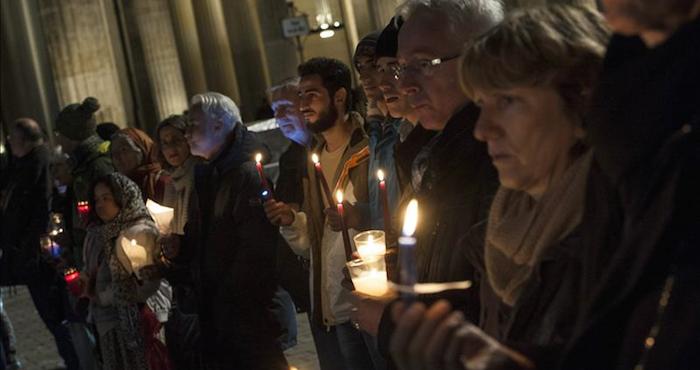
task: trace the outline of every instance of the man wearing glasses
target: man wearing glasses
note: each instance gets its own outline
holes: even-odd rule
[[[459,85],[457,61],[464,44],[499,22],[504,17],[500,2],[488,0],[408,0],[399,7],[398,12],[405,22],[399,31],[397,56],[398,62],[394,75],[402,92],[415,112],[422,127],[438,132],[420,151],[412,163],[410,187],[421,208],[421,221],[416,232],[418,242],[416,253],[419,283],[474,280],[474,269],[464,256],[482,245],[484,230],[475,226],[486,218],[491,199],[497,187],[497,177],[488,155],[486,146],[473,137],[474,126],[479,114],[479,108],[464,95]],[[463,291],[452,305],[464,309],[465,316],[474,322],[478,321],[479,303],[478,288],[471,288],[466,295]],[[390,308],[384,312],[379,331],[382,353],[386,348],[385,335],[391,332]]]

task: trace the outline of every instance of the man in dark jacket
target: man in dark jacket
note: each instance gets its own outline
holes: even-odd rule
[[[202,334],[202,348],[208,368],[217,369],[275,370],[287,369],[287,363],[277,341],[279,326],[269,310],[276,285],[275,270],[275,257],[278,234],[277,228],[268,222],[261,203],[262,184],[252,160],[261,146],[242,124],[238,108],[231,99],[221,94],[210,92],[193,97],[190,112],[190,126],[186,136],[193,154],[208,159],[208,163],[195,167],[195,194],[192,198],[182,247],[176,262],[189,265],[198,299],[198,310]]]
[[[33,120],[25,118],[14,122],[10,137],[10,145],[12,153],[15,158],[1,186],[0,206],[2,218],[0,222],[0,248],[4,252],[0,264],[0,285],[26,284],[39,315],[54,337],[59,353],[69,369],[80,369],[78,359],[74,350],[69,328],[64,324],[67,296],[63,280],[42,256],[39,241],[40,237],[47,232],[49,218],[51,187],[49,171],[50,152],[44,144],[43,134],[38,124]]]

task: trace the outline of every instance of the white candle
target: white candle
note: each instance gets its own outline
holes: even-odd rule
[[[354,240],[357,251],[361,258],[365,258],[373,256],[383,256],[386,252],[385,233],[380,230],[370,230],[357,234],[354,238]]]
[[[367,295],[376,296],[382,296],[386,294],[388,290],[387,278],[386,271],[371,270],[366,272],[361,273],[358,277],[354,277],[352,280],[356,291]]]
[[[122,236],[119,242],[119,246],[117,256],[121,263],[128,271],[136,273],[143,267],[149,264],[149,255],[148,250],[134,239],[129,239]]]

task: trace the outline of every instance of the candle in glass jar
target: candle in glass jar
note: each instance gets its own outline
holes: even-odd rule
[[[350,261],[352,258],[352,249],[349,236],[344,217],[343,194],[342,190],[338,190],[336,194],[337,202],[337,208],[341,221],[341,231],[343,239],[344,248],[346,256],[346,261]]]
[[[416,242],[414,235],[417,226],[418,216],[418,200],[412,199],[409,203],[406,209],[402,234],[398,241],[399,245],[400,283],[407,286],[414,286],[417,282],[417,269],[415,252]],[[408,301],[412,300],[416,294],[408,293],[402,293],[402,297]]]
[[[80,201],[78,202],[77,203],[77,210],[80,216],[85,217],[89,214],[90,210],[89,203],[86,201]]]
[[[316,175],[317,179],[321,184],[322,190],[327,202],[329,206],[333,204],[333,198],[329,187],[324,175],[321,165],[319,157],[316,153],[313,153],[311,157],[313,163],[316,171]]]
[[[373,256],[384,256],[386,252],[385,232],[379,230],[370,230],[358,234],[353,238],[357,251],[361,258],[367,258]]]
[[[352,279],[355,290],[361,293],[373,296],[382,296],[386,294],[388,290],[386,271],[371,270],[363,273],[359,276]]]

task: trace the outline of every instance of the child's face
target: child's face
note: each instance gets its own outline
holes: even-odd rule
[[[115,203],[114,197],[109,187],[104,184],[100,183],[95,186],[95,211],[98,217],[104,222],[112,221],[118,214],[120,210],[119,206]]]

